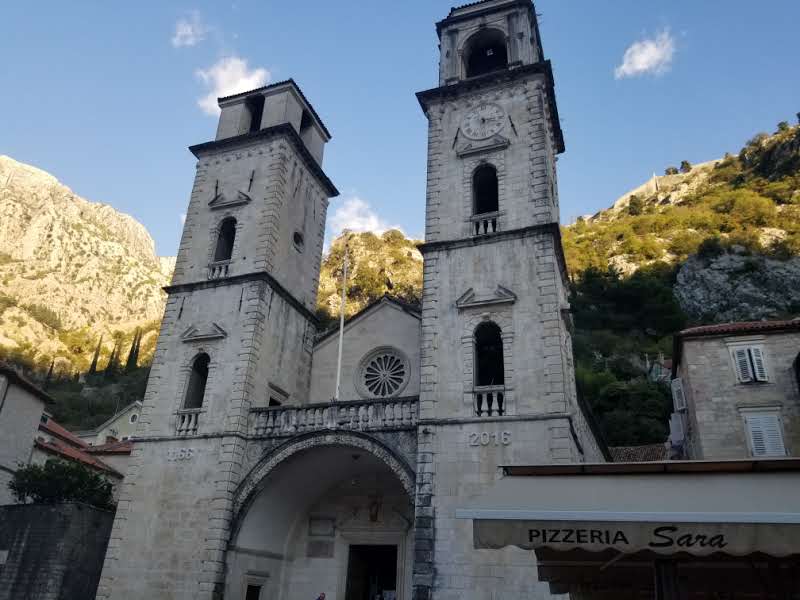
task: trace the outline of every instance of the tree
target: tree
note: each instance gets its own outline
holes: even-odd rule
[[[682,162],[681,160],[680,171],[682,173],[688,173],[692,170],[692,166],[690,162],[687,160],[683,160]]]
[[[674,167],[675,166],[670,166],[665,169],[665,175],[676,175],[679,173],[678,168]]]
[[[15,473],[8,486],[19,503],[26,503],[30,500],[33,504],[53,504],[65,502],[83,502],[102,509],[114,509],[112,496],[113,486],[105,477],[78,463],[50,459],[43,465],[33,465],[21,466]]]
[[[634,216],[641,215],[643,211],[643,207],[644,205],[642,199],[637,195],[633,195],[629,197],[628,211],[629,215]]]
[[[129,372],[137,367],[140,345],[142,334],[140,328],[137,328],[135,332],[125,367],[125,373]]]
[[[91,375],[96,374],[97,372],[98,361],[102,344],[103,338],[102,333],[97,345],[88,373]]]
[[[786,121],[782,121],[778,123],[777,128],[778,131],[781,132],[787,131],[790,127],[788,122]]]

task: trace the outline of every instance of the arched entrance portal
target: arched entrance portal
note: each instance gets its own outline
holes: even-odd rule
[[[312,600],[324,591],[328,600],[411,600],[413,506],[410,495],[413,491],[413,474],[406,464],[385,446],[361,434],[322,434],[295,439],[274,450],[256,465],[236,492],[233,531],[226,558],[226,600]]]

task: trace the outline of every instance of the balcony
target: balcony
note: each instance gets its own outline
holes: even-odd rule
[[[367,431],[409,429],[416,427],[418,416],[418,399],[414,397],[333,402],[296,406],[265,407],[250,409],[249,430],[251,435],[262,437],[293,435],[314,431],[329,430],[346,430]]]
[[[492,212],[474,215],[471,217],[473,236],[484,235],[498,232],[498,228],[499,212]]]
[[[202,411],[201,407],[194,409],[182,409],[177,413],[176,424],[176,436],[189,436],[197,434],[199,422],[199,416]]]
[[[476,386],[473,391],[475,414],[480,417],[504,416],[506,414],[505,399],[505,386]]]
[[[228,276],[229,268],[231,261],[229,260],[225,260],[223,261],[219,261],[211,262],[208,267],[208,279],[211,280],[223,278]]]

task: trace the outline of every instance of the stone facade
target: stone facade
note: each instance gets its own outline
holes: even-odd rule
[[[444,598],[544,597],[549,592],[535,580],[532,555],[515,549],[489,553],[473,550],[470,522],[455,519],[455,510],[498,480],[501,465],[605,460],[576,399],[566,291],[566,271],[559,233],[555,156],[563,150],[549,62],[544,61],[533,5],[526,0],[488,0],[452,10],[437,27],[442,42],[441,87],[417,94],[430,123],[422,311],[390,299],[381,299],[345,324],[340,401],[334,402],[338,347],[335,333],[316,340],[314,308],[328,198],[337,192],[321,170],[322,146],[330,136],[296,85],[290,81],[224,99],[216,141],[191,148],[198,158],[197,173],[157,348],[97,598],[131,600],[239,600],[249,597],[307,600],[324,591],[331,600],[360,599],[383,591],[399,600]],[[477,384],[476,373],[487,364],[475,331],[487,322],[500,331],[490,350],[503,381]],[[497,210],[476,214],[476,173],[491,170]],[[509,59],[482,75],[465,70],[491,56]],[[375,562],[386,546],[395,548],[396,565]],[[204,382],[198,407],[186,405],[199,378]],[[233,245],[222,260],[214,246],[223,238]],[[207,356],[207,377],[196,365]],[[486,111],[492,131],[484,133]],[[486,39],[491,52],[476,43]]]
[[[57,505],[21,505],[0,507],[0,600],[90,600],[94,597],[113,520],[113,513],[82,504],[61,504]]]
[[[763,324],[764,331],[737,330],[716,332],[713,327],[699,328],[710,332],[695,336],[690,330],[679,335],[680,352],[675,374],[680,378],[686,401],[686,457],[693,459],[737,459],[755,456],[745,419],[754,414],[777,414],[786,456],[800,456],[800,390],[798,386],[797,360],[800,353],[800,323],[771,329],[768,322]],[[737,374],[735,362],[735,349],[750,347],[761,348],[768,381],[742,382]]]
[[[19,464],[28,464],[31,460],[34,442],[45,405],[51,401],[48,396],[13,371],[0,366],[0,430],[2,434],[0,441],[0,505],[13,503],[14,499],[8,486]]]

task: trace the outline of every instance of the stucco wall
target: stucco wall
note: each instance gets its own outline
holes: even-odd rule
[[[0,452],[0,505],[12,503],[14,499],[7,485],[20,463],[27,464],[30,460],[36,433],[45,404],[41,399],[22,388],[10,382],[7,377],[0,375]]]
[[[408,359],[410,371],[408,383],[399,395],[404,396],[416,396],[419,392],[419,357],[420,319],[390,302],[383,302],[356,320],[346,325],[344,333],[340,400],[361,399],[356,387],[355,380],[359,373],[359,366],[362,360],[368,353],[377,348],[387,346],[400,350]],[[338,331],[315,346],[312,361],[310,402],[325,402],[333,397],[335,390],[338,349]]]
[[[683,380],[684,392],[687,398],[690,426],[688,445],[691,459],[716,459],[741,458],[750,456],[742,409],[779,407],[782,421],[784,443],[788,456],[800,455],[800,395],[793,364],[800,351],[800,333],[774,333],[754,336],[706,337],[685,340],[678,374]],[[731,344],[750,343],[763,347],[770,382],[762,383],[738,383],[730,353]]]

